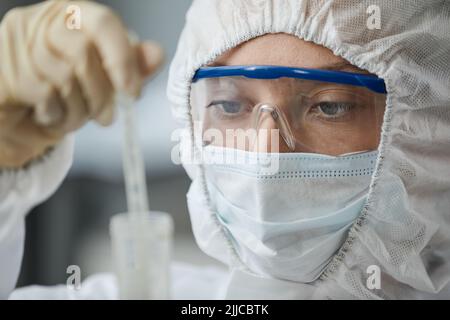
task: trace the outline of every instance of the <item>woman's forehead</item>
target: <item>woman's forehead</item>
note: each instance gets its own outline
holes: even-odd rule
[[[333,54],[333,52],[327,48],[301,39],[292,35],[278,33],[276,34],[269,34],[252,39],[228,51],[216,59],[210,66],[245,65],[276,65],[292,67],[322,69],[363,73],[369,73],[353,65],[344,59]]]

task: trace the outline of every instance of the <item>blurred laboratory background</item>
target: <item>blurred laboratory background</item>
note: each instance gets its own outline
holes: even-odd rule
[[[25,253],[18,287],[32,284],[51,285],[65,283],[68,276],[66,270],[69,265],[80,265],[83,279],[92,274],[102,272],[111,272],[113,268],[111,260],[109,232],[109,222],[112,215],[126,211],[126,203],[122,171],[121,144],[121,122],[117,121],[113,126],[105,129],[93,124],[89,124],[76,134],[76,145],[74,163],[69,175],[56,193],[48,200],[34,209],[27,218],[27,227]],[[150,205],[152,209],[171,213],[175,222],[175,238],[173,260],[204,265],[217,263],[202,253],[195,243],[190,225],[185,198],[190,182],[182,167],[171,163],[171,152],[177,142],[171,140],[171,135],[178,125],[171,117],[170,106],[165,94],[169,64],[175,52],[177,40],[184,24],[185,15],[191,1],[183,0],[101,0],[100,2],[108,5],[117,11],[129,27],[142,39],[151,39],[160,42],[166,51],[166,64],[159,74],[147,84],[141,98],[136,105],[139,136],[145,157]],[[20,0],[1,0],[0,5],[1,17],[12,7],[31,4],[40,1]]]

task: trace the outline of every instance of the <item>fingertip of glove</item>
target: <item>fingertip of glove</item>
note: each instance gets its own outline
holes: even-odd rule
[[[162,65],[164,61],[165,55],[164,49],[157,43],[152,41],[146,41],[138,44],[137,49],[138,58],[140,71],[142,77],[146,78],[150,76],[156,72]]]
[[[105,108],[96,116],[95,121],[100,125],[106,127],[111,125],[114,121],[114,108],[112,105]]]
[[[42,126],[51,126],[56,124],[62,121],[64,115],[61,106],[61,102],[55,98],[51,98],[45,101],[37,103],[34,112],[34,121],[38,124]]]

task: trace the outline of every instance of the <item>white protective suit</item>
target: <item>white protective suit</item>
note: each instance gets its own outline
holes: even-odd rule
[[[193,146],[193,123],[189,102],[191,79],[198,68],[207,64],[226,51],[250,39],[269,33],[287,33],[328,48],[354,65],[385,79],[388,93],[386,110],[376,170],[373,176],[367,205],[350,230],[347,240],[329,264],[319,280],[309,284],[263,279],[250,275],[239,259],[226,234],[211,209],[198,210],[193,208],[208,208],[208,193],[201,166],[185,165],[193,181],[188,198],[193,229],[200,247],[210,255],[232,266],[233,271],[227,296],[235,298],[305,298],[324,299],[331,298],[390,299],[450,297],[450,291],[444,288],[450,280],[450,25],[450,2],[444,0],[414,1],[344,0],[340,1],[264,0],[196,0],[187,15],[187,23],[181,37],[176,55],[171,67],[168,94],[174,106],[174,114],[189,128],[182,145]],[[367,282],[374,264],[381,269],[381,289],[368,289]],[[368,29],[379,12],[381,21],[380,29]]]
[[[193,229],[200,247],[210,255],[230,265],[232,270],[229,280],[225,284],[223,294],[216,297],[256,299],[260,298],[367,299],[450,298],[450,293],[447,287],[450,277],[450,2],[443,0],[413,1],[367,0],[318,1],[296,0],[195,0],[187,16],[187,24],[181,36],[177,53],[171,67],[168,94],[174,106],[174,115],[186,125],[188,132],[183,143],[187,145],[192,137],[192,120],[189,101],[191,80],[196,69],[212,61],[221,54],[245,41],[264,34],[283,32],[324,46],[353,64],[385,79],[388,92],[387,104],[377,165],[372,181],[367,205],[351,229],[347,240],[329,264],[319,280],[306,284],[263,278],[250,274],[242,264],[213,212],[190,210]],[[23,244],[23,220],[26,211],[53,192],[70,165],[71,151],[70,142],[65,142],[40,162],[19,172],[3,172],[0,178],[0,295],[5,298],[13,287],[18,273]],[[209,201],[201,166],[186,166],[193,181],[188,197],[198,187],[204,198],[190,199],[190,209],[194,208],[193,201]],[[381,289],[369,289],[367,268],[374,265],[381,269]],[[371,30],[366,26],[375,4],[381,10],[381,28]],[[37,290],[35,294],[38,299],[42,291]]]
[[[0,174],[0,299],[6,299],[14,288],[19,274],[21,261],[23,253],[25,236],[25,216],[32,207],[48,198],[51,194],[55,192],[67,173],[72,162],[73,148],[73,137],[69,136],[59,145],[41,159],[37,160],[28,167],[21,170],[14,170],[2,171]]]

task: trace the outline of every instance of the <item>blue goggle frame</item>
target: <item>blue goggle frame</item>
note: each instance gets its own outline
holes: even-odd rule
[[[197,70],[193,78],[193,82],[207,78],[214,78],[234,76],[241,76],[254,79],[277,79],[283,77],[327,82],[365,87],[372,91],[382,94],[387,94],[384,80],[376,76],[363,74],[340,71],[334,71],[318,69],[300,68],[281,66],[252,65],[254,66],[230,66],[208,67],[204,67]]]

